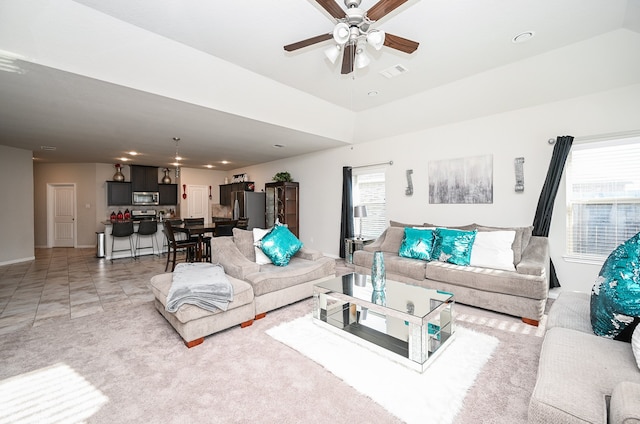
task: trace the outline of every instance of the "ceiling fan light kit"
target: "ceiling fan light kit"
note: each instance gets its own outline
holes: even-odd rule
[[[366,54],[365,49],[368,44],[376,50],[380,50],[383,45],[409,54],[414,52],[418,47],[420,43],[371,28],[373,24],[406,2],[408,0],[380,0],[367,11],[359,8],[361,0],[343,0],[347,8],[346,12],[333,0],[314,0],[321,6],[335,19],[336,23],[332,32],[313,37],[302,41],[284,46],[285,51],[292,51],[331,39],[337,44],[333,47],[324,51],[325,56],[334,64],[342,51],[343,53],[341,73],[346,74],[353,72],[354,68],[360,69],[368,66],[371,60]]]

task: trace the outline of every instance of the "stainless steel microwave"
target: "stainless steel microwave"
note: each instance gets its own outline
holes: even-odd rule
[[[159,192],[133,192],[132,197],[132,205],[159,205]]]

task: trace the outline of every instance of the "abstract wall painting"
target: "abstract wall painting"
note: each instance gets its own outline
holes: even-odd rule
[[[493,204],[493,155],[487,155],[470,157],[435,161],[429,161],[428,165],[429,187],[429,204]]]

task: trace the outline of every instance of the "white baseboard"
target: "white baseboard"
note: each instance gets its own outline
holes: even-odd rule
[[[35,256],[30,256],[32,257],[20,258],[7,261],[0,262],[0,266],[9,265],[17,263],[25,262],[35,260]]]

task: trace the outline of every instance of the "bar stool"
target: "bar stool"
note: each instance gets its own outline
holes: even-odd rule
[[[157,245],[157,241],[155,235],[157,232],[157,222],[154,220],[144,220],[139,223],[136,240],[136,245],[135,249],[137,257],[138,251],[142,248],[146,248],[151,247],[154,255],[155,253],[155,248]],[[139,242],[141,237],[148,237],[151,236],[151,246],[143,246],[141,247]],[[160,252],[158,247],[158,256]]]
[[[112,225],[112,230],[111,234],[112,238],[111,261],[115,260],[114,259],[113,254],[114,252],[130,250],[131,254],[131,257],[136,258],[133,241],[132,235],[134,234],[134,226],[132,221],[125,221],[123,222],[114,222]],[[127,249],[122,249],[114,250],[114,244],[116,238],[124,238],[128,238],[130,247]]]

